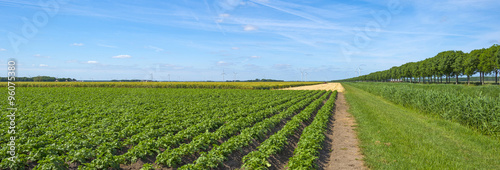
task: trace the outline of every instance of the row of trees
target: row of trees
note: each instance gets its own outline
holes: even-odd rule
[[[409,62],[398,67],[396,66],[388,70],[380,71],[357,77],[344,80],[345,81],[389,81],[393,80],[415,82],[438,82],[442,83],[444,78],[446,83],[450,83],[453,76],[458,85],[458,76],[467,76],[467,83],[470,84],[470,77],[475,74],[480,73],[480,81],[483,85],[485,75],[495,75],[495,83],[498,83],[498,73],[500,70],[500,45],[496,44],[488,48],[478,49],[474,50],[469,53],[465,53],[461,51],[444,51],[439,53],[435,56],[418,62]]]

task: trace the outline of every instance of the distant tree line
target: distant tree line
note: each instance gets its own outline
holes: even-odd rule
[[[495,83],[498,83],[498,73],[500,70],[500,46],[497,43],[489,48],[487,48],[473,50],[469,53],[465,53],[461,51],[444,51],[431,58],[428,58],[422,61],[406,63],[398,67],[396,66],[388,70],[380,71],[361,76],[343,80],[344,81],[389,81],[393,80],[413,82],[427,82],[442,83],[444,78],[446,83],[451,83],[453,76],[455,79],[455,83],[458,84],[459,76],[467,76],[467,83],[470,84],[470,77],[476,73],[480,74],[479,80],[482,85],[485,81],[485,75],[495,75]]]
[[[135,79],[129,80],[128,80],[122,79],[124,80],[111,80],[111,82],[140,82],[144,80]]]
[[[31,82],[29,81],[36,82],[55,82],[56,80],[60,82],[62,81],[66,82],[67,81],[76,81],[76,79],[72,78],[58,78],[47,76],[37,76],[35,77],[17,77],[16,76],[15,81],[22,82],[20,81],[27,82]],[[7,82],[8,80],[8,78],[6,77],[0,77],[0,81],[3,82]]]
[[[280,80],[268,79],[256,79],[254,80],[247,80],[244,82],[284,82],[284,80]]]

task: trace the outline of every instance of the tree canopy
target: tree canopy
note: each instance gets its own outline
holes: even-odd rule
[[[419,81],[436,82],[443,81],[443,77],[446,78],[446,82],[451,82],[452,77],[456,77],[456,83],[458,83],[458,76],[465,76],[469,77],[480,72],[480,79],[483,84],[484,82],[484,75],[490,75],[495,74],[496,78],[495,79],[498,84],[498,73],[500,70],[500,45],[496,44],[491,46],[492,47],[473,50],[469,53],[465,53],[461,51],[444,51],[439,53],[435,56],[421,61],[406,63],[400,66],[395,66],[387,70],[374,72],[370,74],[343,80],[344,81],[408,81],[412,82],[417,79]]]

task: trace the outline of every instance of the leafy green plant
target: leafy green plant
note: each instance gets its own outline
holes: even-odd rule
[[[294,156],[290,158],[288,164],[288,168],[293,169],[316,169],[318,165],[314,162],[319,158],[319,152],[322,148],[322,145],[325,138],[325,133],[327,126],[328,120],[332,115],[336,97],[338,91],[335,91],[333,95],[334,97],[330,98],[326,103],[318,112],[312,123],[304,129],[297,144],[297,147],[294,151]]]
[[[139,170],[153,170],[156,168],[152,167],[154,166],[148,163],[144,163],[146,164],[143,164],[143,167]]]
[[[251,127],[244,129],[238,136],[234,136],[219,146],[214,147],[209,153],[203,154],[193,163],[195,165],[187,165],[180,168],[181,169],[206,169],[215,168],[228,157],[230,153],[243,147],[248,145],[252,140],[258,138],[266,133],[270,129],[274,127],[282,120],[287,118],[291,116],[302,108],[306,108],[299,113],[296,117],[302,118],[301,120],[308,119],[314,111],[318,109],[321,104],[329,95],[329,93],[324,95],[318,99],[319,96],[315,96],[311,98],[306,99],[284,111],[260,122]],[[320,93],[321,95],[325,93]]]
[[[117,168],[121,164],[133,162],[140,158],[170,151],[183,146],[191,151],[197,152],[207,148],[217,139],[231,136],[246,128],[294,105],[302,99],[310,97],[318,92],[298,91],[218,89],[178,89],[156,88],[107,88],[102,84],[95,84],[98,88],[93,87],[83,88],[69,88],[19,87],[17,96],[19,107],[23,109],[22,116],[16,117],[16,151],[18,155],[18,162],[11,162],[4,159],[0,163],[0,169],[23,169],[28,162],[41,162],[36,168],[64,168],[69,163],[79,163],[82,169],[98,169]],[[9,137],[7,129],[0,129],[0,157],[7,157],[7,145]],[[0,125],[7,127],[9,122],[4,115],[0,120]]]

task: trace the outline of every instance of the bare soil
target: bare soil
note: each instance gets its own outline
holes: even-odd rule
[[[338,93],[337,99],[335,105],[335,113],[333,118],[333,122],[329,122],[329,130],[327,131],[326,138],[324,145],[318,164],[320,167],[319,169],[331,170],[350,169],[368,169],[363,163],[363,156],[360,151],[358,138],[355,129],[357,125],[352,115],[347,112],[348,108],[348,105],[345,100],[343,93]]]
[[[326,84],[320,84],[308,86],[303,86],[295,87],[280,89],[281,90],[332,90],[332,91],[336,90],[339,92],[344,92],[345,90],[343,87],[340,83],[328,83]]]

